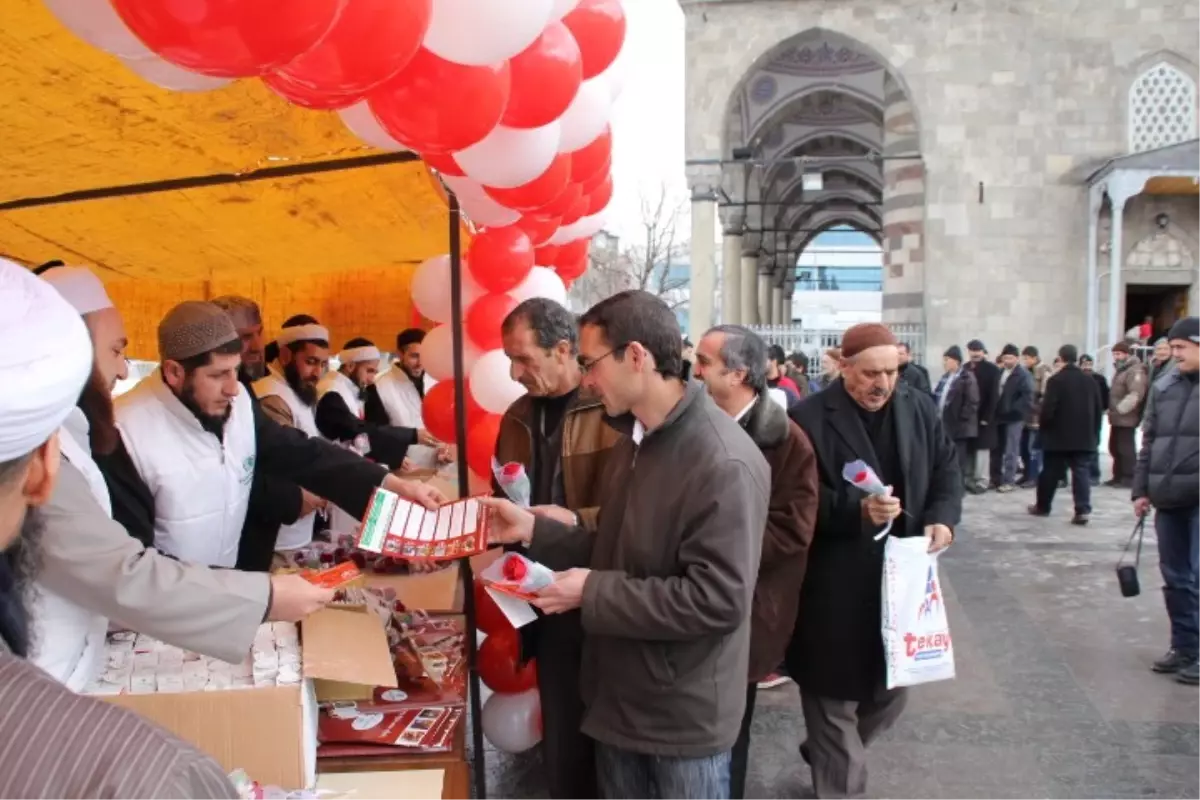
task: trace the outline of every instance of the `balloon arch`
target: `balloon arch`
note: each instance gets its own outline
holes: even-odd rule
[[[600,230],[612,193],[610,112],[622,84],[621,58],[626,23],[621,0],[302,0],[43,0],[48,8],[78,37],[115,56],[140,77],[169,90],[196,92],[217,89],[236,79],[256,79],[293,104],[314,110],[337,112],[348,129],[372,148],[416,152],[450,189],[451,253],[425,261],[414,274],[410,294],[419,313],[437,323],[423,344],[428,372],[440,381],[424,399],[425,426],[442,441],[458,443],[460,492],[474,480],[489,479],[501,414],[524,390],[511,377],[500,339],[500,321],[521,300],[542,295],[564,303],[569,284],[587,271],[589,239]],[[472,703],[476,723],[495,717],[511,729],[514,718],[537,716],[535,690],[496,695],[496,710],[480,710],[478,684],[473,680]],[[476,228],[461,270],[459,254],[459,209]],[[475,592],[466,591],[466,612],[475,628]],[[476,797],[486,794],[481,763],[476,763]],[[498,737],[527,747],[530,737],[509,732]],[[479,723],[475,724],[477,758],[483,757]],[[528,676],[506,688],[529,688]],[[463,562],[464,578],[472,588],[470,565]],[[474,641],[468,648],[474,674]]]

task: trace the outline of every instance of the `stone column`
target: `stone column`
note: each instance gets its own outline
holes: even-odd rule
[[[716,291],[715,259],[716,207],[717,196],[716,191],[720,184],[720,170],[715,164],[688,168],[688,178],[691,191],[691,220],[689,302],[689,336],[693,342],[697,342],[713,323],[714,298]]]
[[[743,324],[751,326],[761,324],[758,312],[757,291],[758,260],[757,255],[742,254],[740,277],[741,284],[740,293],[741,308],[740,317]]]
[[[924,322],[924,240],[925,168],[920,158],[895,158],[899,156],[915,156],[919,151],[919,134],[912,104],[902,85],[888,72],[884,79],[885,104],[884,109],[883,154],[887,159],[882,162],[883,193],[882,230],[884,274],[883,279],[883,321],[888,322]]]
[[[743,324],[741,295],[742,287],[741,271],[742,267],[742,236],[740,228],[735,231],[729,230],[724,231],[722,262],[722,295],[720,319],[722,323]]]
[[[1104,346],[1110,348],[1123,339],[1124,329],[1121,319],[1121,312],[1123,305],[1122,281],[1124,208],[1128,199],[1134,193],[1121,179],[1114,179],[1107,187],[1111,208],[1109,290],[1107,336]],[[1105,358],[1106,369],[1110,375],[1113,371],[1112,358]]]
[[[1099,213],[1102,205],[1103,195],[1101,187],[1095,186],[1089,188],[1089,202],[1087,234],[1087,262],[1085,340],[1085,353],[1096,354],[1098,331],[1098,298],[1099,290],[1097,269],[1098,233]]]
[[[778,325],[786,324],[786,320],[783,313],[783,287],[777,284],[772,286],[771,295],[772,316],[773,324]]]
[[[758,315],[760,325],[771,325],[775,324],[772,318],[771,301],[771,276],[770,267],[760,264],[758,274],[758,288],[757,293],[759,310]]]

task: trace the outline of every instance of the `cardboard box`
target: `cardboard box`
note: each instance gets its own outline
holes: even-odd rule
[[[257,783],[292,789],[310,788],[315,784],[316,764],[317,685],[329,685],[370,699],[374,687],[398,685],[384,629],[376,616],[350,610],[324,609],[300,624],[304,680],[301,685],[184,693],[124,694],[100,698],[143,715],[211,756],[228,772],[241,768]]]

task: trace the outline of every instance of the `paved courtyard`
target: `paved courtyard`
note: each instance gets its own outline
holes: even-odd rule
[[[960,676],[954,681],[915,689],[901,723],[871,748],[870,795],[877,797],[919,798],[1061,797],[1200,797],[1197,690],[1148,671],[1148,664],[1163,652],[1169,638],[1151,529],[1141,567],[1142,596],[1130,600],[1120,597],[1113,568],[1133,524],[1126,490],[1096,489],[1091,526],[1071,527],[1069,492],[1060,493],[1051,519],[1027,516],[1032,490],[967,498],[960,538],[941,562]],[[804,732],[795,685],[760,693],[755,720],[748,794],[752,797],[794,798],[811,796],[810,778],[795,750]],[[489,794],[496,797],[544,797],[537,755],[513,757],[488,750]]]

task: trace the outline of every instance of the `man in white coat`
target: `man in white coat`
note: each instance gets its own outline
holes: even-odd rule
[[[364,418],[367,422],[416,430],[420,440],[420,431],[424,428],[422,406],[425,393],[436,383],[423,368],[421,355],[425,332],[418,328],[409,328],[397,334],[395,360],[389,370],[378,375],[373,384],[367,387],[364,405]],[[438,465],[441,448],[422,444],[414,444],[409,449],[406,457],[416,468],[432,468]]]
[[[253,478],[258,470],[289,480],[361,518],[375,488],[381,486],[433,509],[446,500],[435,487],[401,479],[350,452],[272,421],[253,403],[238,381],[241,343],[232,321],[224,311],[209,302],[187,301],[174,307],[158,326],[161,367],[116,402],[116,419],[129,457],[151,500],[155,546],[185,561],[227,567],[235,566]]]
[[[92,340],[92,373],[81,398],[94,419],[94,425],[78,405],[68,416],[58,434],[64,462],[49,502],[42,508],[41,567],[32,605],[32,662],[77,692],[97,673],[109,620],[184,648],[226,660],[240,660],[251,645],[256,630],[264,619],[295,621],[302,618],[331,600],[331,593],[294,576],[254,575],[185,564],[144,546],[111,519],[111,504],[106,483],[91,454],[89,432],[94,428],[112,430],[111,400],[106,408],[98,398],[109,397],[116,380],[125,376],[126,331],[101,282],[88,269],[58,266],[42,276],[82,317]],[[24,332],[39,341],[54,341],[49,332],[65,323],[54,313],[62,308],[53,302],[39,302],[29,322],[46,327],[45,336],[30,328]]]

